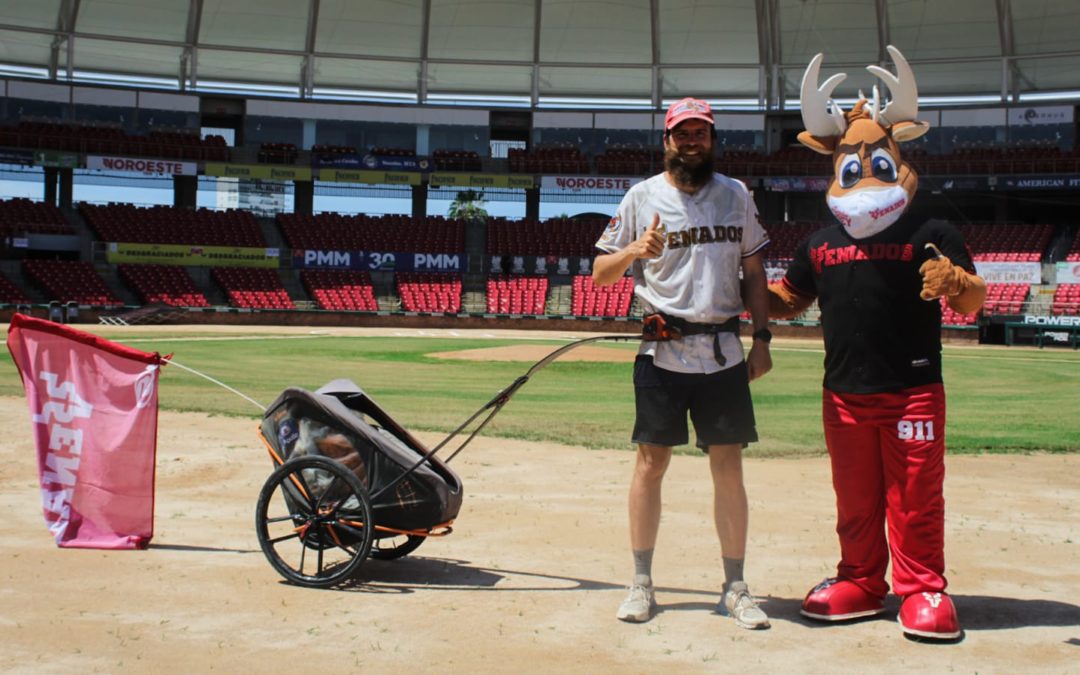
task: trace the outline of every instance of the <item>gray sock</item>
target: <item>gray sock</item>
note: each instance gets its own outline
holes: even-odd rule
[[[724,587],[725,591],[734,582],[743,581],[744,565],[744,559],[737,559],[725,557],[722,558],[725,575],[725,582]]]
[[[635,584],[646,585],[651,584],[651,569],[654,549],[646,550],[634,550],[633,553],[635,573]]]

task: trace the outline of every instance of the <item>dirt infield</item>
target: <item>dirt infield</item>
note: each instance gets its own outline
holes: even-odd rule
[[[663,526],[655,563],[660,614],[646,625],[622,624],[613,618],[631,569],[624,507],[632,454],[481,438],[453,463],[465,483],[465,502],[454,533],[394,562],[365,562],[354,585],[323,592],[286,585],[262,557],[253,526],[256,496],[271,468],[250,421],[165,412],[160,417],[155,538],[149,550],[126,552],[60,550],[53,545],[42,520],[27,408],[22,399],[0,399],[0,422],[9,431],[0,445],[0,571],[1,670],[7,672],[137,671],[178,672],[439,671],[469,673],[540,672],[724,672],[749,669],[754,672],[1077,672],[1080,668],[1080,517],[1080,456],[986,456],[949,458],[947,556],[951,588],[967,632],[962,642],[950,645],[922,644],[902,638],[892,613],[881,619],[824,628],[799,618],[799,601],[809,586],[830,573],[836,554],[828,465],[824,458],[746,461],[752,520],[748,578],[772,619],[772,630],[750,633],[712,612],[722,576],[708,509],[711,490],[701,457],[676,455],[670,468]]]

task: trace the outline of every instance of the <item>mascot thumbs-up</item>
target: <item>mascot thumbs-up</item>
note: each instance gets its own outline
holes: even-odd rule
[[[953,641],[962,635],[956,608],[946,592],[944,553],[944,473],[946,401],[941,374],[941,296],[957,312],[974,313],[980,309],[987,291],[960,233],[946,221],[917,219],[908,212],[919,182],[916,172],[902,157],[899,145],[924,135],[929,125],[917,119],[917,93],[913,73],[898,49],[888,46],[897,74],[873,65],[867,69],[886,83],[892,100],[882,101],[875,85],[871,100],[861,99],[846,113],[830,97],[845,76],[839,73],[817,87],[822,55],[813,58],[802,80],[802,116],[806,128],[798,140],[812,150],[832,157],[834,172],[826,200],[838,223],[819,230],[802,242],[782,280],[770,287],[770,316],[790,319],[818,300],[826,353],[823,395],[823,422],[836,496],[840,559],[835,575],[812,588],[803,601],[801,614],[817,620],[834,622],[881,614],[889,587],[885,570],[892,559],[892,591],[902,598],[898,621],[906,635]]]

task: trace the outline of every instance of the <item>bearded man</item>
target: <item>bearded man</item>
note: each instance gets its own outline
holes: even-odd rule
[[[634,277],[635,293],[647,308],[646,331],[653,330],[658,340],[643,341],[634,368],[636,419],[631,440],[639,446],[629,496],[630,537],[635,571],[629,594],[616,613],[619,620],[647,622],[657,610],[651,566],[661,516],[661,484],[675,446],[688,443],[687,413],[693,422],[698,447],[707,453],[714,490],[714,523],[720,541],[725,580],[717,611],[747,629],[769,628],[768,618],[751,595],[743,576],[748,524],[748,508],[741,463],[743,446],[758,440],[749,383],[772,369],[767,324],[768,299],[761,250],[770,242],[757,217],[756,208],[745,184],[714,172],[714,118],[707,102],[689,98],[674,103],[667,112],[664,131],[665,171],[630,188],[598,244],[592,280],[599,286],[615,284],[630,269]],[[747,309],[754,329],[752,347],[745,359],[739,336],[739,317]]]

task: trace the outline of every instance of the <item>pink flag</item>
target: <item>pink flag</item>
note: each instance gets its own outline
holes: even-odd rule
[[[17,314],[11,319],[7,345],[19,370],[27,396],[38,459],[39,476],[45,520],[59,547],[118,549],[145,548],[153,537],[154,480],[157,424],[158,378],[163,358],[157,353],[147,353],[56,323]]]

